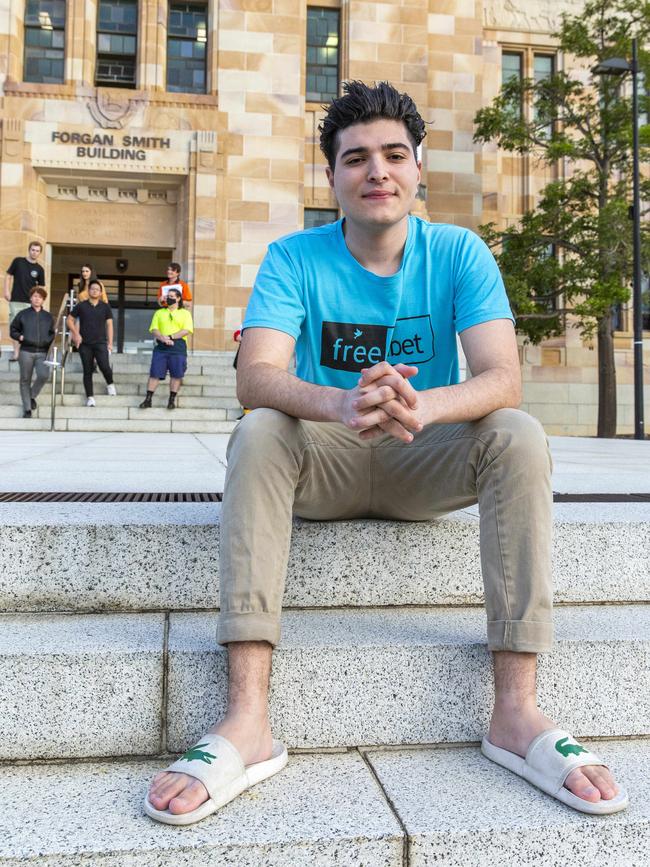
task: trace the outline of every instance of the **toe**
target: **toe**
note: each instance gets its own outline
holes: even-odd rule
[[[619,793],[619,789],[614,780],[610,772],[607,768],[600,766],[589,766],[582,769],[585,775],[598,790],[602,799],[609,800],[615,797]]]
[[[197,780],[193,780],[175,797],[170,800],[168,808],[171,813],[178,814],[187,813],[197,808],[208,799],[209,796],[207,791],[201,782]]]
[[[153,782],[149,792],[149,800],[156,809],[167,809],[170,800],[180,794],[186,786],[189,779],[186,775],[175,773],[165,773],[157,775]]]
[[[595,803],[601,800],[601,791],[597,782],[598,777],[596,768],[592,767],[588,767],[575,770],[568,776],[565,785],[570,791],[578,797],[584,800]]]

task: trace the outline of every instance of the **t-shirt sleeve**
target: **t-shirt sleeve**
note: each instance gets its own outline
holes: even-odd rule
[[[190,333],[194,333],[194,329],[192,317],[188,310],[184,310],[185,315],[183,318],[184,323],[182,330],[186,330]]]
[[[39,285],[44,285],[45,281],[45,273],[43,268],[39,264],[38,268],[39,280]]]
[[[458,333],[472,326],[496,319],[508,319],[514,321],[502,278],[495,259],[488,247],[476,234],[468,230],[460,244],[454,263],[454,306],[455,328]]]
[[[159,313],[161,311],[155,311],[153,315],[149,329],[150,332],[152,332],[156,329],[158,329],[158,325]]]
[[[285,246],[280,243],[271,244],[258,272],[243,324],[242,330],[253,327],[267,327],[284,332],[298,340],[305,315],[302,284],[294,263]]]
[[[105,303],[105,319],[108,320],[112,320],[113,318],[112,310],[109,304]]]
[[[7,269],[6,273],[13,276],[15,275],[18,259],[14,258],[11,263]]]
[[[182,293],[182,297],[184,301],[192,301],[192,293],[188,284],[186,283],[182,283],[183,292]]]

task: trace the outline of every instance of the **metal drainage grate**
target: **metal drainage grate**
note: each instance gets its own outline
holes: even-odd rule
[[[554,502],[561,503],[611,503],[650,502],[650,493],[609,494],[603,493],[569,494],[554,492],[553,497]]]
[[[180,492],[164,493],[124,493],[114,492],[104,493],[82,492],[7,492],[0,494],[0,503],[17,502],[25,503],[30,502],[76,502],[99,503],[113,502],[172,503],[192,503],[221,502],[223,493],[184,493]]]

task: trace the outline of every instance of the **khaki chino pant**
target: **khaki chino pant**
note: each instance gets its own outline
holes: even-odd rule
[[[315,521],[369,517],[411,521],[429,520],[475,504],[479,504],[481,560],[486,602],[488,646],[493,651],[541,652],[549,650],[553,642],[550,543],[552,516],[551,461],[546,438],[538,422],[520,410],[502,409],[474,422],[428,426],[408,445],[386,435],[365,441],[339,423],[305,422],[272,409],[256,409],[243,418],[230,439],[222,515],[220,548],[221,602],[218,632],[219,643],[259,640],[276,645],[280,639],[280,613],[288,560],[293,514]]]

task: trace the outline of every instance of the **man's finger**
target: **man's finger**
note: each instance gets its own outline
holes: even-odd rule
[[[387,421],[361,432],[358,436],[364,440],[373,438],[386,433],[397,439],[406,443],[412,442],[414,438],[413,434],[407,430],[395,419],[388,419]]]
[[[359,387],[363,390],[389,386],[395,391],[398,396],[402,397],[409,406],[414,410],[418,404],[418,393],[408,381],[395,371],[376,380],[370,385],[362,381],[362,383]]]
[[[394,400],[383,403],[376,407],[354,417],[350,422],[350,428],[357,430],[364,430],[372,427],[392,420],[396,420],[406,429],[411,430],[416,432],[422,429],[422,425],[409,409],[397,400]]]
[[[359,398],[354,401],[352,405],[355,410],[362,411],[374,406],[393,400],[397,399],[398,395],[390,385],[382,385],[382,386],[365,391]]]
[[[418,367],[400,364],[394,366],[386,361],[382,361],[369,368],[363,368],[361,371],[363,384],[368,384],[382,377],[396,372],[403,377],[409,378],[417,374]]]

